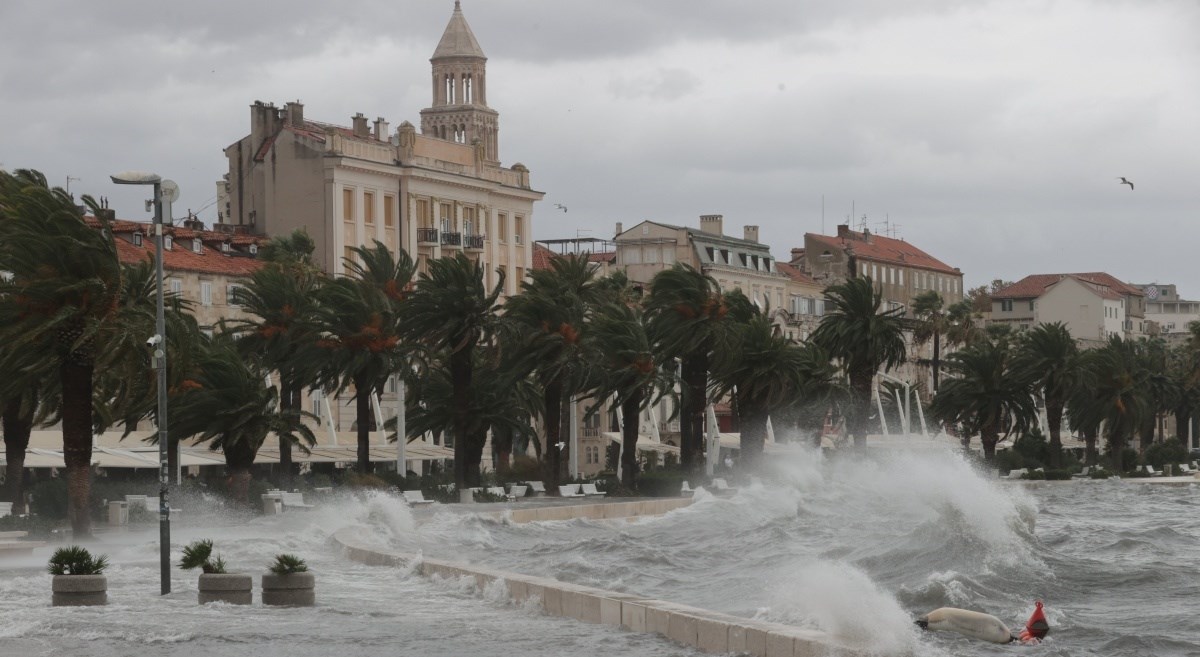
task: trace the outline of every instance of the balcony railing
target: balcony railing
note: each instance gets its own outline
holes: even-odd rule
[[[484,247],[484,243],[485,239],[483,235],[464,235],[464,247],[469,250],[482,250]]]
[[[461,247],[462,243],[462,234],[457,232],[441,232],[441,246]]]
[[[417,238],[419,243],[432,244],[437,244],[439,231],[435,228],[418,228],[417,233]]]

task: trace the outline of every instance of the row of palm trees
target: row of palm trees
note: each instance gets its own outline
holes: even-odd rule
[[[1034,421],[1034,395],[1045,400],[1056,455],[1063,408],[1085,433],[1105,427],[1112,444],[1173,403],[1177,419],[1195,404],[1195,392],[1165,372],[1195,372],[1188,359],[1153,344],[1115,340],[1103,349],[1079,352],[1063,326],[1040,327],[1023,335],[977,329],[968,304],[950,305],[932,291],[916,297],[910,319],[902,308],[886,308],[869,278],[854,278],[827,288],[826,314],[809,340],[797,343],[782,336],[771,313],[736,290],[723,292],[713,278],[682,264],[661,271],[645,293],[618,271],[602,277],[585,255],[552,258],[549,268],[533,271],[501,308],[504,274],[488,287],[482,264],[463,255],[429,261],[421,272],[405,252],[393,253],[380,243],[355,249],[340,277],[325,275],[312,264],[313,241],[301,232],[273,239],[259,253],[265,263],[234,295],[246,318],[227,321],[207,336],[190,316],[186,301],[167,293],[170,458],[178,459],[178,441],[193,437],[224,453],[237,494],[245,496],[256,452],[271,433],[279,436],[281,469],[290,476],[293,448],[306,449],[315,442],[300,401],[305,390],[354,395],[359,471],[370,471],[371,402],[397,374],[408,386],[406,440],[434,432],[454,448],[454,479],[460,489],[479,484],[483,449],[489,435],[502,468],[513,452],[532,447],[553,490],[565,471],[563,430],[572,403],[590,397],[592,413],[609,404],[621,414],[623,483],[636,486],[639,418],[648,407],[670,396],[680,423],[682,467],[694,471],[702,462],[705,406],[717,399],[729,399],[742,433],[741,466],[752,467],[761,459],[768,421],[815,436],[829,419],[843,420],[856,445],[865,444],[875,375],[907,360],[906,333],[933,343],[934,413],[980,438],[989,459],[1000,436],[1025,429]],[[100,212],[102,231],[87,226],[72,198],[34,171],[0,172],[0,271],[9,272],[0,287],[0,385],[10,486],[18,486],[30,428],[61,422],[74,531],[87,534],[92,432],[156,420],[154,364],[143,341],[154,332],[154,280],[152,263],[120,264],[113,237]],[[943,360],[943,344],[961,347]]]

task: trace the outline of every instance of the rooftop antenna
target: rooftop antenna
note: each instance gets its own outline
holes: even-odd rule
[[[70,185],[72,181],[78,182],[82,180],[80,178],[74,177],[68,175],[66,178],[66,185],[65,190],[68,195],[70,195]]]

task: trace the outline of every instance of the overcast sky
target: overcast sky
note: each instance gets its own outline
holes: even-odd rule
[[[1035,273],[1104,270],[1130,282],[1176,282],[1187,298],[1200,297],[1200,4],[1194,0],[839,0],[465,0],[463,11],[488,57],[488,101],[500,114],[500,155],[506,167],[519,161],[531,168],[534,187],[548,194],[535,211],[535,238],[611,237],[615,221],[629,226],[643,219],[697,226],[699,214],[724,213],[726,233],[740,237],[744,224],[761,225],[761,237],[781,259],[811,231],[831,233],[852,216],[878,233],[889,229],[965,273],[968,286]],[[354,113],[419,124],[419,111],[430,104],[429,59],[453,10],[453,0],[321,1],[2,0],[0,9],[0,163],[7,168],[37,168],[73,191],[108,196],[120,217],[145,221],[141,189],[113,187],[107,174],[126,169],[152,170],[180,184],[177,217],[191,208],[210,224],[215,217],[215,183],[228,168],[221,149],[248,133],[251,102],[302,100],[307,118],[348,126]],[[1118,184],[1117,176],[1128,176],[1136,190]]]

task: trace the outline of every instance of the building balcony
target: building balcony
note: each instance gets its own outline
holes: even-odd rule
[[[474,250],[480,251],[484,249],[485,236],[481,235],[465,235],[463,239],[463,245],[465,249],[469,251]]]
[[[438,244],[439,232],[436,228],[417,228],[417,238],[418,244],[431,245]]]
[[[462,234],[457,232],[441,232],[441,244],[444,247],[459,248],[462,246]]]

